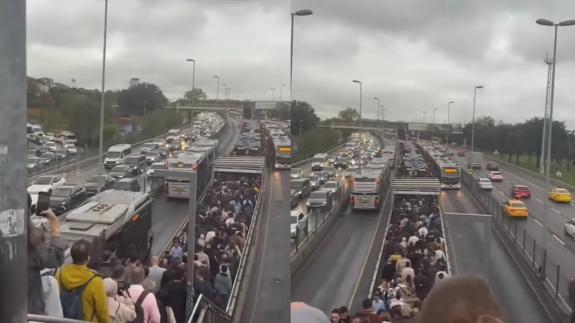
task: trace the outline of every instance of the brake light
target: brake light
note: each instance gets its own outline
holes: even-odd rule
[[[375,199],[375,206],[378,207],[380,206],[380,200],[378,196],[376,196]]]
[[[355,200],[354,196],[352,194],[350,197],[350,202],[351,206],[354,206]]]

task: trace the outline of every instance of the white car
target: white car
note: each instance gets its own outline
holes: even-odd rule
[[[149,176],[153,175],[155,171],[155,170],[160,169],[165,169],[165,163],[163,162],[155,162],[157,163],[152,163],[147,170],[146,174]]]
[[[565,223],[564,228],[565,234],[569,236],[573,239],[575,239],[575,218],[572,218]]]
[[[76,155],[78,151],[77,150],[76,146],[73,144],[65,144],[64,147],[68,152],[68,153],[72,155]]]
[[[58,175],[45,175],[43,176],[39,176],[27,189],[28,193],[32,194],[36,194],[40,192],[50,192],[54,188],[66,184],[66,180],[62,176]]]
[[[303,170],[302,172],[301,168],[291,168],[290,173],[290,177],[291,179],[295,179],[302,178],[303,176]]]
[[[489,178],[481,177],[483,178],[479,178],[478,182],[481,189],[486,190],[491,190],[493,189],[493,185],[491,180]]]
[[[293,238],[297,237],[300,232],[308,232],[308,218],[306,214],[301,210],[292,210],[290,213],[290,234],[291,238]]]
[[[58,148],[57,144],[55,142],[51,141],[48,141],[44,143],[43,146],[48,148],[52,151],[53,151]]]
[[[503,180],[503,174],[499,171],[491,171],[489,175],[489,179],[493,182],[502,182]]]

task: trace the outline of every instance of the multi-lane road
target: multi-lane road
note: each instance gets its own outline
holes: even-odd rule
[[[575,206],[571,204],[560,204],[548,200],[548,213],[544,216],[543,208],[544,203],[548,198],[544,181],[536,175],[516,167],[507,165],[499,162],[499,167],[504,176],[503,182],[494,182],[493,196],[501,203],[510,198],[511,186],[515,184],[529,185],[532,195],[530,199],[523,199],[531,214],[524,220],[513,221],[521,235],[524,229],[527,236],[536,241],[538,251],[542,249],[544,245],[547,250],[548,264],[559,265],[562,273],[560,290],[565,292],[567,279],[575,274],[575,241],[564,233],[564,224],[570,218],[575,218]],[[454,157],[462,166],[466,164],[465,157],[458,157]],[[483,167],[478,175],[488,176],[488,171]],[[547,268],[552,271],[556,268]]]

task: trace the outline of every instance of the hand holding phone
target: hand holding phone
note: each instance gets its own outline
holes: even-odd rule
[[[39,192],[36,207],[35,209],[36,215],[41,216],[46,216],[44,215],[43,215],[43,211],[49,210],[50,193],[46,192]]]

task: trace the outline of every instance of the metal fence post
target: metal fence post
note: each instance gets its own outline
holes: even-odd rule
[[[514,236],[516,242],[517,240],[517,226],[515,222],[514,224]]]
[[[543,250],[543,254],[542,267],[541,265],[542,271],[542,273],[543,279],[546,275],[546,249],[544,246]]]
[[[534,238],[533,242],[532,261],[534,267],[535,265],[535,258],[536,242]]]
[[[527,230],[523,229],[523,236],[522,247],[524,254],[525,252],[525,247],[526,235],[526,231]]]
[[[560,269],[560,265],[557,265],[556,277],[555,290],[556,288],[555,297],[558,297],[559,293],[559,281]]]

